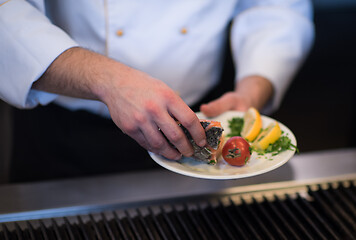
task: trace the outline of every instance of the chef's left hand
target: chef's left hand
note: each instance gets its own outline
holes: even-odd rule
[[[202,112],[209,117],[213,117],[221,114],[224,112],[231,110],[242,111],[246,111],[250,107],[254,107],[260,111],[263,107],[272,96],[273,94],[273,86],[271,82],[267,79],[260,76],[250,76],[240,80],[237,85],[235,91],[228,92],[223,95],[219,98],[206,104],[201,105],[200,110]]]

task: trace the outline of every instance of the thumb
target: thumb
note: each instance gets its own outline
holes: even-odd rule
[[[225,94],[219,98],[206,104],[201,105],[200,110],[202,113],[208,117],[214,117],[221,114],[221,113],[225,112],[234,108],[234,97],[232,94],[228,93],[226,94]]]

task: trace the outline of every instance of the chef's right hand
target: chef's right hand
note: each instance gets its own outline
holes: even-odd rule
[[[206,144],[205,133],[196,115],[183,101],[174,91],[161,81],[151,77],[144,73],[120,64],[116,74],[111,79],[110,84],[108,84],[102,99],[108,107],[112,118],[116,125],[125,133],[137,141],[143,147],[152,152],[165,156],[166,158],[178,160],[182,155],[190,157],[193,153],[193,149],[191,144],[181,129],[176,123],[176,119],[188,130],[195,141],[198,145],[203,146]],[[162,134],[162,132],[170,142],[176,147],[174,148],[170,145]]]
[[[195,142],[202,147],[206,144],[205,133],[197,117],[178,95],[164,83],[144,73],[101,55],[79,47],[75,47],[67,50],[56,58],[41,77],[31,87],[35,89],[68,96],[102,101],[108,106],[112,119],[122,131],[134,139],[142,146],[148,150],[170,159],[179,159],[182,154],[190,157],[193,153],[192,146],[176,122],[177,119],[190,133]],[[163,134],[164,134],[174,147],[169,144]]]

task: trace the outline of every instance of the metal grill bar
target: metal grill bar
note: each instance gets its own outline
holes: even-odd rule
[[[10,233],[8,229],[5,224],[2,224],[2,232],[4,235],[5,240],[10,240]]]
[[[122,235],[122,239],[128,239],[128,237],[125,230],[124,229],[122,222],[120,221],[118,216],[116,212],[114,210],[113,214],[114,216],[114,220],[118,228],[120,235]]]
[[[354,239],[353,235],[352,234],[348,228],[343,224],[341,220],[334,211],[331,210],[329,206],[323,199],[318,192],[315,192],[310,189],[310,187],[308,187],[309,193],[320,205],[324,210],[330,220],[336,225],[338,229],[340,229],[342,230],[338,232],[344,232],[347,236],[350,239]]]
[[[64,218],[64,223],[65,223],[64,225],[70,240],[74,240],[75,239],[74,235],[72,231],[72,227],[67,218],[65,216]]]
[[[352,203],[350,198],[349,200],[343,191],[340,191],[340,188],[339,188],[334,191],[338,194],[334,194],[334,198],[335,196],[339,201],[341,205],[342,205],[346,212],[351,212],[351,215],[354,216],[354,221],[356,218],[356,209],[355,204]],[[329,189],[330,188],[333,186],[329,185]]]
[[[140,240],[142,239],[137,229],[135,224],[134,224],[132,219],[128,211],[127,210],[125,211],[126,217],[127,219],[130,227],[134,234],[135,238],[136,239]]]
[[[355,191],[354,193],[352,193],[352,189],[355,189],[355,187],[352,183],[350,188],[340,188],[342,192],[344,192],[345,195],[352,201],[355,206],[356,204],[356,195]]]
[[[58,233],[60,237],[59,239],[69,240],[69,238],[64,225],[60,225],[62,226],[60,228],[55,220],[53,220],[53,221],[56,227],[57,225],[58,229]],[[37,234],[37,231],[34,232]]]
[[[291,200],[291,198],[287,195],[286,194],[286,198],[289,204],[293,206],[293,208],[301,215],[302,221],[300,222],[306,222],[310,229],[316,234],[317,238],[322,239],[327,239],[327,238],[319,229],[314,223],[314,221],[312,221],[311,216],[310,216],[307,214],[306,213],[301,206],[296,203],[296,201]]]
[[[52,227],[53,227],[56,239],[61,240],[62,240],[61,235],[60,235],[58,226],[54,219],[51,219]],[[29,227],[31,231],[30,232],[32,237],[30,238],[35,239],[34,236],[34,231],[30,223],[28,222],[27,222]]]
[[[211,237],[219,240],[221,239],[221,238],[215,226],[211,221],[204,210],[201,206],[198,207],[199,211],[199,212],[206,224],[207,230],[211,230],[208,232],[210,232],[215,236]]]
[[[96,236],[98,240],[103,240],[103,237],[100,231],[99,232],[99,228],[98,224],[93,217],[93,215],[91,214],[89,214],[89,224],[94,231],[95,235]]]
[[[237,237],[238,236],[242,239],[248,239],[240,225],[241,224],[238,224],[235,218],[234,219],[230,211],[228,211],[226,207],[224,207],[220,199],[219,201],[219,207],[223,210],[225,215],[227,216],[228,220],[237,233]]]
[[[296,216],[286,204],[285,202],[278,200],[278,198],[276,195],[275,198],[278,202],[278,203],[283,210],[289,218],[290,219],[291,219],[292,224],[298,227],[298,230],[303,234],[303,238],[301,235],[301,238],[313,239],[313,238],[307,230],[298,219]]]
[[[208,208],[210,212],[211,212],[213,217],[215,218],[215,222],[220,226],[221,232],[220,230],[223,239],[234,239],[233,235],[227,226],[227,223],[222,220],[226,218],[222,216],[219,213],[220,208],[219,206],[214,209],[210,203],[208,203]]]
[[[82,219],[81,216],[77,216],[78,224],[80,231],[84,240],[89,240],[88,233],[88,231],[86,229],[85,224],[84,224]]]
[[[262,204],[257,203],[256,199],[254,197],[253,199],[253,203],[254,205],[262,215],[267,221],[265,221],[271,225],[271,226],[275,231],[281,240],[282,239],[288,239],[287,237],[273,219],[268,212],[266,208],[264,208]]]
[[[177,230],[174,226],[167,214],[167,213],[162,206],[160,206],[161,214],[162,215],[164,220],[165,220],[165,222],[169,228],[169,230],[173,235],[174,239],[176,239],[180,240],[180,238],[178,234]]]
[[[338,211],[335,211],[339,214],[340,218],[344,220],[344,222],[350,226],[351,226],[352,230],[355,231],[356,231],[356,224],[352,219],[347,213],[344,209],[344,208],[340,206],[340,202],[335,199],[333,195],[332,195],[327,191],[320,191],[320,192],[323,196],[329,203],[333,205],[333,207]]]
[[[333,184],[322,185],[314,185],[313,189],[307,185],[304,192],[271,194],[272,200],[261,194],[258,199],[254,194],[246,195],[242,194],[223,196],[201,202],[186,202],[168,205],[148,206],[140,208],[118,210],[71,217],[67,217],[51,219],[43,219],[20,222],[6,223],[1,224],[0,231],[0,240],[26,239],[56,240],[83,239],[87,240],[126,239],[148,240],[165,239],[289,239],[356,239],[356,189],[354,184],[351,180],[345,186],[341,183],[337,185]]]
[[[15,229],[16,235],[19,240],[22,240],[23,239],[21,230],[20,229],[18,224],[16,222],[15,224]]]
[[[258,215],[257,216],[256,209],[253,204],[247,204],[243,198],[241,198],[242,204],[242,206],[246,208],[248,214],[252,216],[253,220],[254,223],[259,226],[256,227],[262,231],[261,235],[262,234],[263,236],[266,235],[268,239],[274,239],[274,238],[271,233],[267,228],[264,223],[263,223]]]
[[[143,229],[147,235],[148,238],[154,240],[154,238],[151,230],[147,222],[145,221],[143,216],[140,210],[136,210],[136,213],[137,211],[139,221],[143,227]]]
[[[30,222],[26,222],[28,233],[29,231],[29,239],[34,240],[35,240],[35,237],[34,230]]]
[[[153,221],[154,225],[157,229],[160,236],[161,237],[166,240],[167,239],[168,239],[166,235],[158,221],[155,214],[153,212],[151,207],[148,208],[148,209],[150,216],[152,216]]]
[[[193,230],[194,228],[198,233],[201,239],[206,240],[207,238],[202,228],[200,224],[199,225],[196,219],[192,213],[196,211],[192,209],[190,211],[189,208],[186,203],[185,205],[184,203],[184,210],[187,214],[188,219],[189,219],[193,226]]]
[[[276,207],[275,204],[271,203],[265,196],[263,198],[265,203],[271,211],[271,212],[275,218],[275,221],[279,221],[278,222],[281,226],[282,230],[283,228],[285,233],[290,239],[293,235],[293,238],[297,239],[301,239],[298,235],[294,230],[286,219]]]
[[[252,237],[252,239],[258,239],[258,240],[262,239],[262,238],[254,228],[251,221],[244,221],[244,223],[249,231],[249,237]],[[234,208],[235,212],[237,213],[238,219],[242,219],[247,220],[248,218],[248,216],[243,214],[243,211],[242,213],[241,208],[236,205],[235,204],[230,197],[230,203]]]
[[[112,229],[109,225],[109,224],[105,216],[105,214],[101,213],[101,219],[102,217],[104,228],[105,226],[104,230],[107,234],[109,239],[114,240],[115,240],[115,239]]]
[[[318,221],[319,222],[318,227],[327,231],[328,238],[331,239],[338,239],[337,235],[336,234],[333,230],[333,229],[310,204],[310,203],[303,198],[301,197],[299,193],[297,193],[297,196],[300,203],[306,210],[307,212],[311,213],[311,215],[315,217],[316,221]]]
[[[188,239],[194,239],[192,235],[192,233],[189,229],[187,225],[180,214],[177,210],[176,206],[173,206],[173,211],[174,215],[177,219],[179,223],[183,228],[184,232],[187,236]]]
[[[149,239],[150,229],[149,231],[148,226],[146,222],[142,217],[136,208],[135,213],[135,217],[133,218],[133,222],[137,227],[139,233],[142,238],[143,239]]]

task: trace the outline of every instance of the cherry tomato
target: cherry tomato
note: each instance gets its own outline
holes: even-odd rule
[[[225,161],[231,165],[238,166],[244,166],[249,160],[251,155],[250,146],[248,142],[243,138],[238,136],[234,136],[236,137],[232,137],[223,145],[222,155]]]

